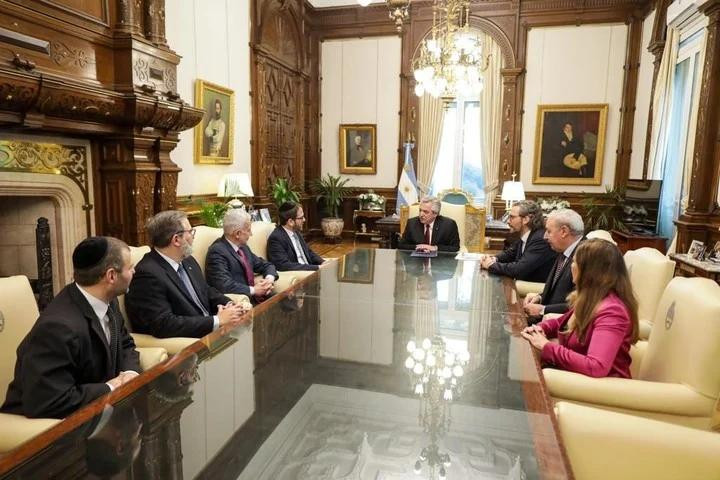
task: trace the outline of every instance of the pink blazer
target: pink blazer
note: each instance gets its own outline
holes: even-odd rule
[[[629,352],[631,344],[632,328],[629,312],[626,306],[615,294],[611,293],[599,305],[591,325],[587,327],[584,343],[581,343],[574,332],[570,335],[561,332],[575,309],[570,310],[560,317],[543,321],[540,325],[548,338],[559,338],[559,343],[547,343],[540,354],[543,362],[558,368],[583,374],[593,377],[614,377],[631,378],[630,370],[631,358]]]

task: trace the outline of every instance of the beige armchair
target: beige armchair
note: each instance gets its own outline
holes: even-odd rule
[[[654,248],[645,247],[635,250],[627,251],[624,256],[625,263],[628,269],[632,286],[638,303],[638,311],[640,323],[640,338],[645,340],[649,337],[652,326],[652,319],[661,296],[667,285],[673,277],[676,263]]]
[[[485,233],[486,217],[485,208],[479,208],[470,204],[460,205],[445,202],[441,202],[441,209],[440,214],[454,220],[458,227],[458,232],[460,239],[460,252],[483,252],[485,247]],[[403,204],[400,213],[400,234],[403,235],[408,219],[419,216],[419,203],[408,206]]]
[[[554,398],[587,404],[603,408],[702,429],[710,428],[715,403],[720,393],[720,285],[708,279],[676,277],[669,283],[660,300],[655,315],[649,342],[639,342],[633,349],[632,379],[610,378],[593,378],[570,372],[547,368],[543,372],[550,394]]]
[[[555,407],[559,428],[575,478],[586,480],[625,479],[646,479],[661,480],[692,479],[701,480],[720,479],[720,433],[698,431],[698,430],[634,416],[563,402],[558,402]]]

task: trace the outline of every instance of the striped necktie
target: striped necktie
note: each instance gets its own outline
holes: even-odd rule
[[[209,313],[200,300],[190,280],[187,272],[181,263],[179,266],[177,272],[187,292],[195,304],[206,317]]]
[[[567,258],[563,253],[562,255],[562,260],[558,260],[556,269],[555,270],[553,280],[553,285],[555,285],[560,275],[567,260]]]

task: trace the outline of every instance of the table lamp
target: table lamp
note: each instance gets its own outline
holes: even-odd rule
[[[245,204],[237,197],[253,197],[254,193],[251,184],[249,174],[245,173],[230,173],[223,176],[219,183],[217,197],[233,197],[227,204],[230,208],[245,208]]]
[[[509,211],[515,201],[525,200],[525,196],[524,189],[522,182],[516,181],[515,180],[516,173],[512,175],[513,180],[504,182],[502,191],[501,195],[501,199],[506,201],[506,211]]]

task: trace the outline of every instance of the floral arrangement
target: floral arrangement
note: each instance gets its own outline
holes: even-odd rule
[[[359,201],[361,210],[384,210],[385,200],[383,196],[376,194],[371,190],[367,193],[363,193],[358,196]]]
[[[537,202],[543,212],[543,215],[546,216],[555,210],[566,209],[571,207],[569,202],[558,197],[551,197],[549,198],[538,198]]]

